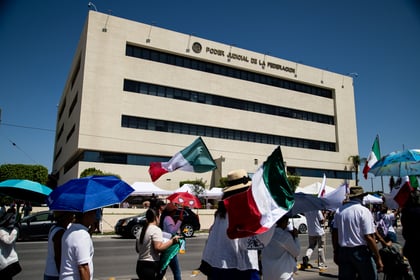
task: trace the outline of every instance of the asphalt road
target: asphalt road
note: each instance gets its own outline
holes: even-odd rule
[[[134,239],[124,239],[113,236],[93,236],[95,252],[94,259],[94,279],[101,280],[126,280],[137,279],[135,268],[137,256],[134,245]],[[19,280],[42,279],[45,262],[47,247],[47,241],[33,241],[29,242],[17,242],[17,249],[23,271],[14,278]],[[179,255],[179,259],[181,266],[183,279],[195,278],[193,280],[201,280],[206,278],[204,274],[193,275],[200,263],[202,251],[207,238],[207,234],[198,234],[191,238],[187,239],[186,253]],[[331,236],[327,232],[327,238],[326,254],[328,269],[321,275],[317,269],[313,269],[305,271],[298,271],[293,279],[320,279],[337,278],[338,272],[338,267],[332,262],[332,251]],[[308,239],[306,234],[300,234],[299,238],[301,246],[301,255],[298,261],[301,262],[301,256],[305,253],[308,243]],[[168,269],[166,277],[167,280],[173,279],[170,269]],[[310,262],[316,264],[317,255],[315,251]],[[402,241],[402,238],[399,234],[399,240]]]

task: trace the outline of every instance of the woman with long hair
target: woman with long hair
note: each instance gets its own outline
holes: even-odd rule
[[[138,256],[136,270],[139,280],[155,280],[159,279],[159,272],[160,268],[159,264],[160,258],[160,253],[164,251],[172,245],[178,243],[178,236],[174,236],[169,240],[164,243],[163,238],[162,231],[159,227],[159,217],[154,210],[149,208],[146,212],[146,223],[143,227],[138,237],[136,237],[136,249]]]

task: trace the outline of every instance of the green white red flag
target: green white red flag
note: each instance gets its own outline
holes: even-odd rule
[[[363,170],[364,178],[367,179],[367,175],[369,171],[376,162],[381,158],[380,151],[379,140],[379,136],[377,135],[373,144],[372,149],[366,161],[366,163]]]
[[[200,136],[190,145],[174,155],[168,162],[154,162],[150,163],[149,169],[149,173],[153,182],[155,181],[163,175],[169,172],[172,172],[176,170],[180,170],[198,173],[202,173],[210,171],[216,168],[216,164],[211,155],[204,142]]]
[[[391,192],[391,197],[392,197],[394,201],[398,203],[399,207],[403,207],[406,202],[410,196],[410,194],[413,190],[412,186],[411,186],[409,176],[405,176],[401,178],[401,182],[399,186],[394,187]]]
[[[239,193],[225,199],[224,202],[228,215],[228,225],[227,234],[230,239],[247,237],[267,232],[275,223],[293,207],[294,203],[294,194],[291,186],[287,178],[280,147],[277,147],[252,177],[252,186],[245,192]]]

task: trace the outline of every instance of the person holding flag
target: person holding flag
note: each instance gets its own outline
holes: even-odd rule
[[[239,279],[244,280],[260,280],[259,273],[258,254],[257,250],[248,250],[247,238],[229,238],[226,233],[230,219],[222,199],[218,205],[213,224],[210,229],[208,239],[202,255],[202,262],[200,269],[203,273],[207,275],[208,279],[221,280]],[[229,172],[227,176],[227,185],[223,190],[223,199],[227,199],[247,191],[251,186],[251,180],[245,170],[242,169]],[[240,211],[243,209],[236,209]]]

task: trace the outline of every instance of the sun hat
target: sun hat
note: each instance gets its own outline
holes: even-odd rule
[[[366,195],[363,188],[359,186],[353,186],[355,187],[350,187],[349,193],[348,197],[350,198],[363,196]]]
[[[228,173],[227,175],[227,179],[226,186],[223,190],[224,193],[239,189],[244,188],[251,186],[252,182],[248,175],[246,171],[242,169],[238,169],[240,170],[235,170]]]
[[[174,203],[171,202],[167,204],[166,205],[164,210],[169,213],[170,213],[177,210],[177,208]]]

